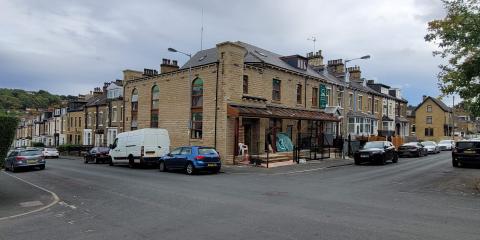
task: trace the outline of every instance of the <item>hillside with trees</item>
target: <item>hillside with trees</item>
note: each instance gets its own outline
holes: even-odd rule
[[[20,89],[12,89],[0,88],[0,110],[23,110],[29,108],[34,109],[38,109],[52,107],[60,105],[61,101],[66,99],[69,97],[59,95],[55,95],[43,90],[36,91],[27,91]]]

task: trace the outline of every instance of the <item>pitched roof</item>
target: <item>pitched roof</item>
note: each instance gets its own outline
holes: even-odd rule
[[[96,95],[95,95],[88,99],[88,101],[86,105],[87,107],[91,106],[104,105],[107,103],[107,95],[104,93]]]
[[[330,74],[325,71],[319,72],[314,70],[311,66],[307,66],[307,70],[296,68],[290,65],[282,59],[283,56],[255,46],[242,42],[238,41],[234,43],[242,46],[246,49],[247,53],[244,58],[244,62],[247,64],[256,64],[263,63],[271,65],[302,74],[309,75],[309,76],[324,79],[325,81],[339,85],[344,85],[344,83],[339,79]],[[209,64],[213,63],[218,61],[217,54],[217,48],[212,48],[204,50],[198,52],[188,61],[180,69],[187,69],[190,65],[193,67]]]
[[[443,111],[448,112],[452,112],[452,109],[449,107],[442,101],[436,98],[429,96],[428,95],[415,109],[415,111],[429,99],[430,99],[442,109]]]

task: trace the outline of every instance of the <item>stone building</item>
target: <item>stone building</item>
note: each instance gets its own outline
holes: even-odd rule
[[[423,101],[416,107],[415,112],[415,130],[417,138],[421,140],[433,140],[438,141],[447,138],[451,138],[453,133],[453,128],[452,109],[446,105],[440,100],[436,98],[428,96],[423,96]]]

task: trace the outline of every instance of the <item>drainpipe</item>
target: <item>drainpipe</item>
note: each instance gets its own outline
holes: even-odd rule
[[[214,147],[216,150],[217,146],[217,124],[218,100],[218,94],[219,76],[219,61],[217,61],[216,64],[217,68],[216,75],[216,80],[215,97],[215,113],[214,130]]]

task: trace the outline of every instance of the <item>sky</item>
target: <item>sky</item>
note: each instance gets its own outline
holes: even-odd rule
[[[314,45],[309,39],[316,37],[315,48],[322,50],[325,60],[354,58],[369,54],[372,59],[350,62],[361,67],[363,77],[402,89],[402,95],[413,105],[419,104],[423,95],[439,96],[440,92],[437,86],[438,65],[444,60],[432,56],[432,51],[437,50],[435,45],[424,41],[428,21],[442,18],[445,14],[440,0],[339,0],[335,1],[317,0],[256,0],[233,1],[221,0],[186,1],[170,0],[133,1],[95,0],[72,1],[66,0],[0,0],[0,88],[19,88],[29,90],[46,90],[56,94],[74,95],[87,93],[104,82],[122,78],[122,70],[127,69],[159,68],[162,58],[177,59],[181,65],[187,60],[186,56],[168,52],[167,48],[172,47],[185,52],[194,53],[200,50],[201,28],[203,22],[203,48],[210,48],[223,41],[242,41],[283,55],[304,54],[313,51]]]

